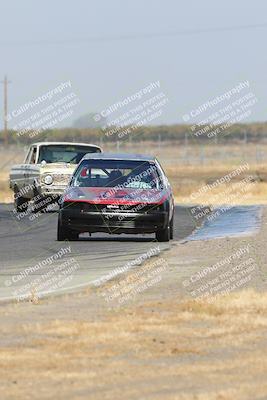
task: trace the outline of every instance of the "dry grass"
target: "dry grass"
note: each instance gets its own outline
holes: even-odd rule
[[[166,172],[173,188],[175,198],[177,203],[188,204],[193,203],[197,204],[212,205],[228,204],[231,202],[242,205],[249,204],[267,204],[267,164],[260,166],[250,165],[250,171],[239,175],[238,179],[232,180],[226,184],[220,184],[215,188],[207,191],[199,196],[197,192],[206,185],[211,184],[222,177],[232,172],[236,167],[226,165],[208,166],[201,166],[197,167],[193,166],[183,166],[167,167]],[[239,182],[253,175],[253,184],[243,184],[244,193],[238,185]],[[194,197],[190,198],[193,193]]]
[[[249,191],[248,196],[237,196],[236,201],[239,204],[266,204],[267,200],[267,159],[264,158],[264,153],[267,154],[267,145],[259,145],[251,144],[244,146],[237,145],[229,146],[190,146],[186,148],[173,143],[163,142],[160,147],[157,143],[134,143],[124,142],[119,150],[114,143],[104,144],[105,151],[111,151],[142,152],[151,153],[157,156],[165,169],[174,190],[175,198],[177,203],[190,203],[189,196],[203,186],[225,175],[246,162],[248,162],[250,168],[245,175],[240,175],[240,180],[246,176],[251,175],[255,176],[256,182],[253,188]],[[9,189],[8,184],[9,169],[13,164],[22,162],[25,152],[23,149],[15,148],[10,148],[8,151],[0,152],[1,165],[0,178],[0,202],[12,202],[12,193]],[[227,189],[228,185],[222,185],[217,189],[209,192],[205,195],[199,197],[196,203],[203,204],[218,204],[213,197],[219,193]],[[227,203],[227,198],[224,202],[222,197],[221,202]]]
[[[182,302],[178,299],[171,301],[152,303],[130,308],[113,313],[103,320],[98,322],[82,320],[50,320],[43,324],[26,324],[10,335],[20,335],[23,345],[10,345],[0,350],[1,381],[5,383],[3,389],[7,399],[47,398],[107,399],[126,398],[124,399],[157,398],[156,393],[160,393],[159,399],[195,399],[202,400],[267,398],[266,376],[267,372],[266,342],[267,324],[267,294],[250,290],[219,298],[216,304],[201,303],[191,300]],[[30,397],[26,397],[30,388]]]
[[[25,151],[26,149],[18,147],[13,146],[7,149],[0,149],[0,203],[8,203],[13,202],[13,194],[9,187],[9,171],[12,166],[19,163],[22,163],[25,156]]]
[[[13,201],[13,194],[9,187],[9,183],[8,178],[9,180],[9,174],[6,172],[0,172],[0,203],[9,203]]]

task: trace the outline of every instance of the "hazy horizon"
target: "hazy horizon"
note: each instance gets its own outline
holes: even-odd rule
[[[267,24],[264,19],[267,11],[267,2],[257,0],[250,4],[245,4],[240,0],[217,3],[207,0],[198,3],[194,2],[147,0],[145,3],[139,0],[134,2],[118,0],[95,3],[91,1],[78,0],[74,3],[67,4],[61,0],[54,2],[37,3],[32,0],[21,2],[12,0],[8,3],[0,1],[0,8],[2,19],[0,29],[1,36],[0,43],[1,54],[0,81],[6,73],[11,83],[8,87],[8,107],[10,111],[58,86],[62,82],[71,81],[72,87],[79,99],[79,104],[75,108],[73,115],[59,126],[72,125],[73,121],[82,115],[101,111],[137,92],[151,83],[159,81],[161,89],[169,100],[160,117],[152,123],[159,124],[184,123],[183,116],[207,101],[221,95],[243,81],[249,81],[251,89],[258,100],[251,115],[245,122],[266,120],[265,108],[267,96],[263,83],[266,79],[266,65],[267,57],[263,49],[264,36],[267,31]],[[3,85],[1,85],[0,107],[1,117],[0,129],[3,127]]]

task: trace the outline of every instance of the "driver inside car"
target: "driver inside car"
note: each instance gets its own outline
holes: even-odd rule
[[[113,170],[109,175],[108,181],[108,185],[112,187],[116,186],[121,183],[121,179],[123,176],[122,172],[119,170]]]

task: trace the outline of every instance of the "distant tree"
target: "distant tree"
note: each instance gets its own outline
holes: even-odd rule
[[[83,129],[91,128],[94,129],[100,128],[106,126],[107,122],[106,118],[102,117],[99,120],[99,114],[95,113],[89,113],[82,116],[81,116],[73,122],[73,126],[74,128]]]
[[[77,126],[70,128],[62,128],[46,130],[34,138],[35,141],[47,140],[70,141],[81,141],[89,143],[102,139],[106,142],[117,141],[117,135],[106,135],[104,129],[106,123],[105,118],[101,118],[99,122],[94,119],[96,114],[88,114],[92,117],[84,116],[79,119],[85,118],[85,123],[83,128]],[[143,140],[146,141],[158,141],[160,135],[162,143],[168,140],[183,144],[187,136],[188,143],[198,145],[202,143],[210,144],[215,143],[204,134],[196,137],[190,125],[176,125],[150,126],[143,126],[134,130],[131,134],[131,138],[132,142]],[[224,131],[218,137],[220,143],[244,143],[244,131],[246,134],[246,141],[249,143],[267,143],[267,122],[262,122],[258,123],[255,122],[246,124],[234,124]],[[32,143],[33,139],[27,134],[18,136],[16,131],[9,130],[9,143],[25,144]],[[0,130],[0,147],[4,141],[4,132]],[[129,136],[125,135],[125,140],[129,140]],[[90,120],[95,127],[90,126]],[[124,130],[128,127],[123,127]]]

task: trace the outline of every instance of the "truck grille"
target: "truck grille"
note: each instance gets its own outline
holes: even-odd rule
[[[55,185],[66,186],[68,184],[71,177],[71,175],[67,174],[53,174],[53,184]]]

